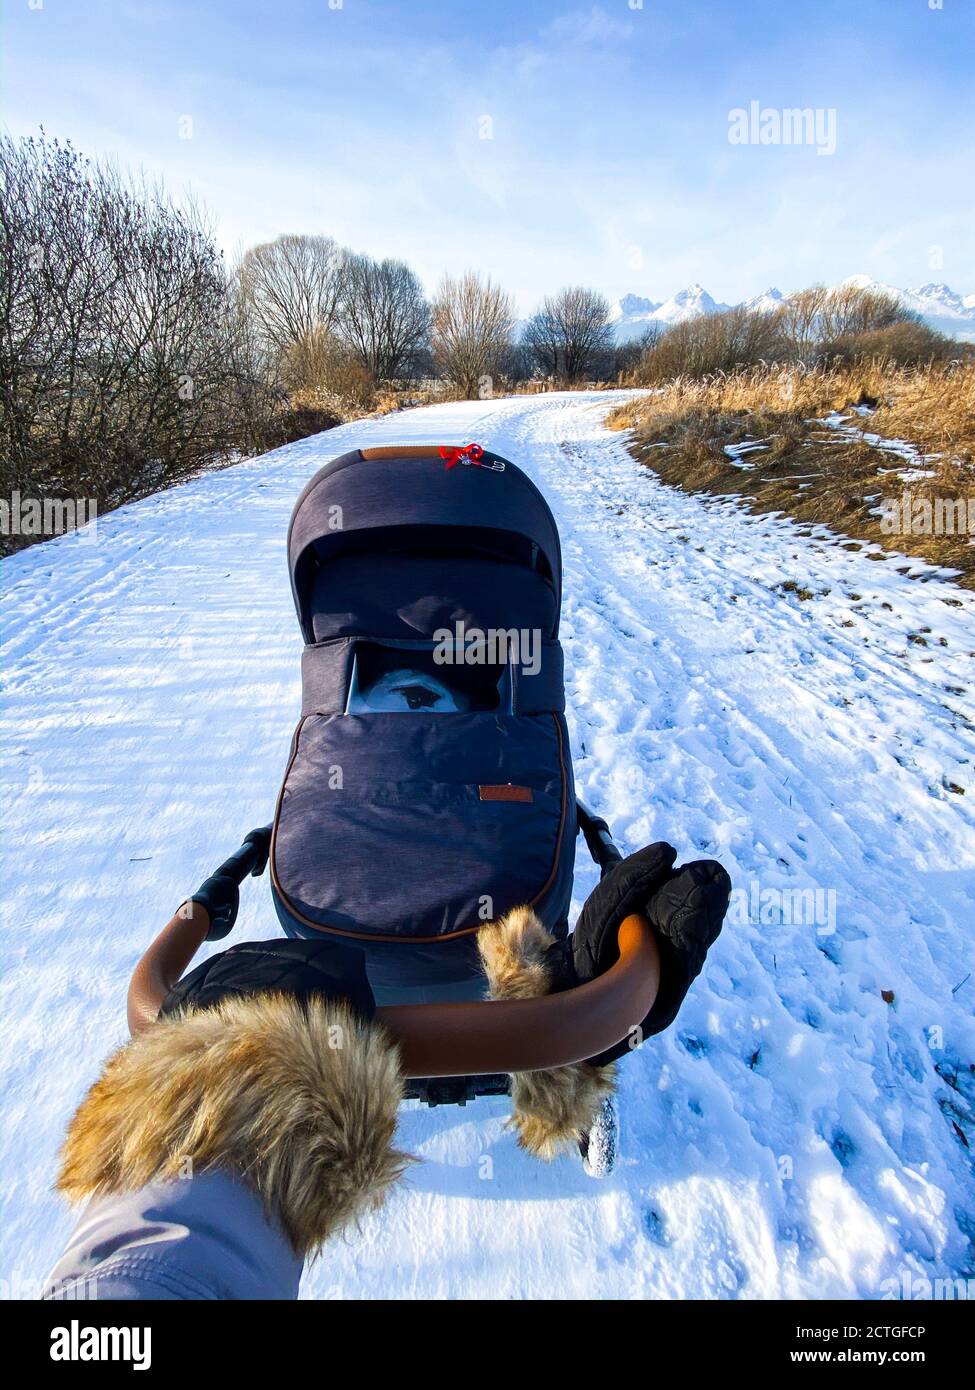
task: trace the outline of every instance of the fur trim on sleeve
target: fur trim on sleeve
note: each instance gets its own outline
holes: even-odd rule
[[[260,1194],[267,1212],[280,1220],[297,1252],[306,1256],[365,1211],[380,1206],[410,1159],[391,1147],[403,1088],[396,1049],[380,1028],[355,1017],[344,1002],[307,1001],[305,1006],[282,993],[228,998],[215,1007],[161,1019],[112,1055],[73,1118],[63,1147],[58,1189],[74,1202],[88,1195],[137,1190],[147,1183],[214,1169],[236,1174]]]
[[[615,1084],[615,1066],[595,1067],[585,1062],[547,1071],[513,1073],[512,1078],[513,1121],[522,1147],[537,1157],[549,1160],[565,1149],[578,1144],[594,1122],[604,1097],[613,1091]],[[529,907],[518,907],[499,920],[486,924],[478,931],[478,946],[491,1000],[524,999],[542,996],[550,992],[551,976],[545,954],[555,940]]]

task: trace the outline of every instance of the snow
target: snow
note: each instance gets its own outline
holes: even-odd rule
[[[722,304],[718,304],[700,284],[695,284],[679,292],[659,306],[656,312],[657,319],[664,323],[677,323],[711,313],[717,312],[729,306]]]
[[[610,820],[625,850],[666,837],[684,860],[712,855],[728,866],[737,890],[732,915],[674,1027],[626,1059],[621,1069],[619,1166],[595,1183],[575,1156],[542,1166],[517,1150],[502,1097],[455,1108],[404,1107],[399,1142],[420,1158],[384,1213],[329,1249],[302,1281],[306,1298],[876,1297],[912,1278],[973,1275],[972,1115],[975,883],[975,721],[971,693],[975,598],[924,565],[867,547],[848,551],[827,532],[667,488],[600,421],[625,394],[580,393],[443,405],[353,424],[193,482],[100,520],[96,544],[66,536],[4,561],[4,949],[3,1157],[4,1291],[33,1293],[69,1234],[72,1217],[51,1191],[64,1124],[109,1050],[123,1041],[125,985],[138,956],[178,903],[250,828],[269,820],[298,711],[300,642],[287,581],[285,538],[290,509],[305,480],[328,458],[360,443],[477,440],[523,464],[549,497],[564,540],[567,700],[579,793]],[[237,939],[277,935],[266,879],[245,885]],[[581,840],[574,897],[578,908],[595,881]],[[806,890],[816,912],[792,911],[790,890]]]
[[[610,318],[617,340],[623,342],[637,338],[648,328],[655,325],[662,328],[730,308],[727,304],[716,302],[702,286],[695,283],[663,301],[656,301],[633,294],[624,295],[611,306]]]
[[[723,446],[723,450],[732,465],[743,470],[749,470],[755,467],[755,462],[746,457],[752,453],[765,451],[769,447],[767,441],[746,439],[740,442]]]
[[[633,294],[625,294],[611,308],[610,319],[613,323],[620,319],[653,318],[655,312],[660,306],[661,302]]]
[[[762,293],[746,301],[742,307],[752,312],[761,313],[772,313],[781,307],[786,298],[778,288],[771,287]]]
[[[857,442],[861,441],[880,451],[901,459],[906,466],[887,469],[878,466],[877,475],[894,474],[900,482],[907,483],[935,476],[936,470],[923,466],[942,457],[939,453],[925,454],[909,441],[897,438],[886,437],[849,423],[850,415],[834,411],[817,422],[835,431],[842,439]],[[873,411],[868,407],[853,407],[853,412],[861,417],[868,417]]]

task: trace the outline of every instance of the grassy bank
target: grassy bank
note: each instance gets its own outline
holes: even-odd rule
[[[834,369],[760,367],[694,380],[678,378],[612,412],[609,425],[630,431],[634,455],[669,483],[694,491],[739,496],[756,510],[782,512],[798,520],[827,525],[851,537],[959,570],[959,582],[975,588],[975,534],[963,522],[975,497],[975,365],[970,363],[898,370],[880,362]],[[896,520],[883,520],[882,503],[898,499],[902,502]],[[907,528],[903,498],[910,493]]]

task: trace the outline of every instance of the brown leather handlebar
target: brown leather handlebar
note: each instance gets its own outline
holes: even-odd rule
[[[206,937],[210,926],[210,915],[200,904],[190,901],[183,904],[151,944],[139,961],[131,978],[127,998],[127,1017],[130,1034],[134,1036],[154,1023],[165,998],[180,978]]]
[[[596,980],[562,993],[527,1000],[384,1006],[375,1015],[399,1045],[403,1076],[426,1078],[546,1070],[575,1063],[600,1054],[626,1037],[649,1013],[659,988],[660,960],[656,942],[646,918],[635,914],[622,921],[618,938],[619,960]],[[185,903],[140,959],[131,981],[128,996],[128,1023],[133,1036],[154,1022],[165,997],[179,979],[209,930],[209,915],[197,904]]]

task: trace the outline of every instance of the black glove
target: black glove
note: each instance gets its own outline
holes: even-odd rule
[[[673,1022],[693,980],[701,971],[707,951],[718,936],[730,900],[731,882],[725,870],[715,860],[697,861],[675,869],[676,849],[660,841],[624,859],[602,879],[587,900],[571,937],[571,966],[578,983],[584,983],[605,972],[616,961],[618,929],[625,916],[638,911],[647,917],[657,941],[661,963],[660,985],[654,1005],[641,1024],[639,1041],[668,1027]],[[599,1066],[626,1054],[633,1042],[629,1037],[592,1061]]]
[[[229,934],[236,920],[240,897],[238,884],[231,877],[217,874],[206,879],[189,901],[199,904],[206,909],[210,918],[210,926],[206,937],[207,941],[221,940]]]
[[[255,878],[263,873],[268,861],[272,827],[267,826],[251,830],[245,837],[241,848],[219,867],[201,886],[189,901],[200,904],[209,913],[210,925],[206,938],[207,942],[221,940],[227,936],[235,923],[239,908],[239,879],[248,872]]]
[[[366,975],[363,952],[333,941],[277,938],[266,941],[239,943],[201,963],[172,989],[160,1008],[160,1017],[188,1008],[201,1009],[212,1007],[226,998],[268,992],[288,994],[302,1000],[315,996],[326,999],[345,999],[359,1016],[371,1020],[375,1014],[375,1001]]]

